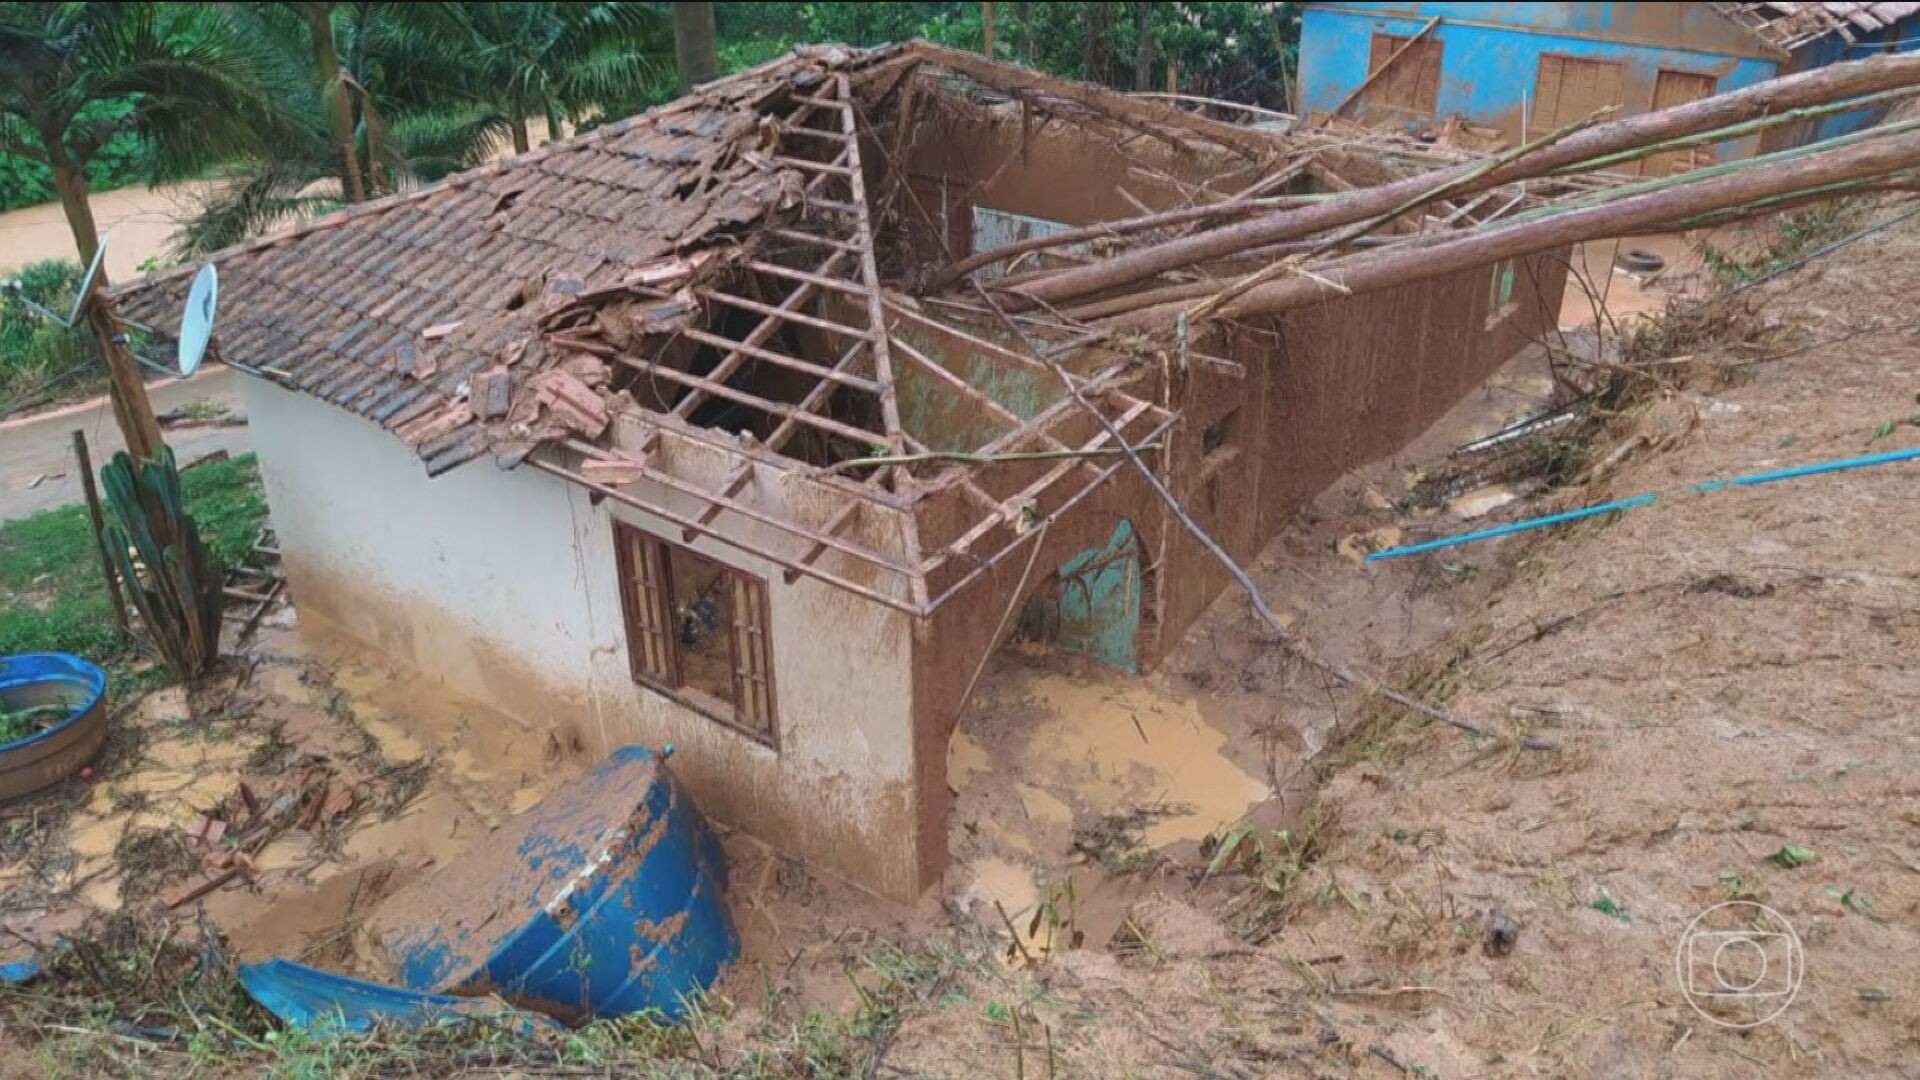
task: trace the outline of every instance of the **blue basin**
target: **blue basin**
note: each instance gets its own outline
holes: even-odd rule
[[[0,656],[0,710],[11,711],[46,705],[62,705],[68,710],[64,720],[26,737],[0,746],[0,800],[31,793],[66,778],[90,761],[99,750],[108,732],[105,704],[106,677],[103,669],[75,655],[60,653],[29,653]]]

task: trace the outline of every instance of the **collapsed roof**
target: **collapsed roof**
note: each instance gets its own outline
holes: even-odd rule
[[[1774,2],[1770,3],[1729,3],[1715,5],[1764,40],[1789,52],[1829,37],[1838,37],[1847,42],[1855,42],[1860,35],[1876,33],[1920,12],[1920,2]]]
[[[955,282],[951,216],[926,204],[994,177],[925,177],[941,164],[939,122],[1007,131],[1009,153],[1028,154],[1030,136],[1044,128],[1105,141],[1155,206],[1114,183],[1094,221],[1185,207],[1195,221],[1272,206],[1291,182],[1310,176],[1322,190],[1371,184],[1447,159],[1442,151],[1241,127],[922,43],[866,51],[817,46],[712,84],[653,112],[217,253],[223,283],[217,352],[224,361],[367,418],[416,448],[432,475],[491,454],[503,469],[530,465],[766,559],[920,615],[990,570],[1036,522],[1065,511],[1124,466],[1111,444],[1149,445],[1177,419],[1143,390],[1143,358],[1195,347],[1175,330],[1136,341],[1090,332],[1089,314],[1036,309],[1010,316],[977,288],[919,297]],[[171,333],[193,266],[118,288],[122,315],[161,333]],[[1069,264],[1171,233],[1096,227],[1088,242],[1001,261],[990,273]],[[1452,222],[1505,213],[1524,199],[1501,192],[1449,209]],[[1061,224],[1001,215],[996,229],[1059,231]],[[752,540],[715,524],[728,514],[749,523]],[[1207,279],[1197,271],[1161,276],[1159,284]]]

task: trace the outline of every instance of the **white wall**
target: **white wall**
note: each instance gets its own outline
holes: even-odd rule
[[[364,418],[258,379],[246,378],[243,394],[296,605],[376,647],[510,713],[584,763],[623,743],[676,744],[675,765],[708,813],[865,887],[901,898],[915,894],[921,865],[912,732],[910,617],[809,577],[785,585],[778,569],[706,537],[689,546],[767,580],[780,744],[778,752],[636,684],[630,678],[612,543],[613,515],[679,544],[681,532],[611,501],[593,507],[584,491],[527,467],[504,473],[484,457],[429,481],[415,452]]]

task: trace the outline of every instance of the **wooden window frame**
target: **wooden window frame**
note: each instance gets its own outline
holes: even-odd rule
[[[772,655],[770,597],[767,579],[617,520],[613,524],[618,583],[630,674],[634,682],[776,751],[780,748],[780,727]],[[730,621],[726,628],[732,660],[734,699],[731,703],[685,685],[679,642],[674,634],[671,614],[672,578],[669,551],[676,548],[721,567],[731,583]],[[750,692],[764,700],[765,730],[740,719],[742,711],[749,708]]]

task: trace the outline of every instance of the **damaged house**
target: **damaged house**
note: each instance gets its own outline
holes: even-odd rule
[[[1175,303],[1319,242],[1287,242],[1050,304],[1022,283],[1102,267],[1143,245],[1461,160],[1429,147],[1237,126],[917,42],[873,51],[815,47],[716,83],[651,113],[221,252],[220,358],[250,375],[243,390],[290,583],[301,611],[516,717],[563,752],[589,760],[625,743],[675,744],[679,771],[710,814],[872,891],[909,898],[937,879],[946,861],[946,743],[988,655],[1016,627],[1128,671],[1152,666],[1231,581],[1226,571],[1177,520],[1124,448],[1235,558],[1251,559],[1302,504],[1345,470],[1395,451],[1554,320],[1567,270],[1555,255],[1515,258],[1267,316],[1188,320]],[[1533,199],[1501,190],[1352,243],[1417,244]],[[114,296],[124,317],[167,333],[194,267],[123,286]]]

